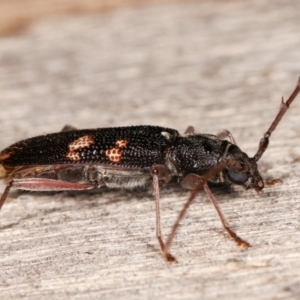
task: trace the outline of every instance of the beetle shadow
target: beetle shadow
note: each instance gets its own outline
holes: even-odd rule
[[[212,192],[217,195],[228,194],[232,194],[235,190],[233,186],[229,183],[217,183],[219,184],[213,183],[208,183],[208,185]]]

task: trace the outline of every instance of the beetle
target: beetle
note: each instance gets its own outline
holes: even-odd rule
[[[135,126],[78,130],[71,126],[65,126],[61,132],[43,135],[19,141],[0,152],[0,176],[8,182],[0,200],[0,210],[11,188],[34,191],[86,190],[97,188],[104,186],[111,188],[133,188],[146,185],[152,181],[156,208],[156,234],[163,257],[169,263],[176,262],[175,258],[169,251],[172,240],[187,209],[194,199],[198,191],[203,188],[216,209],[223,226],[233,240],[242,248],[248,248],[250,244],[238,236],[229,226],[219,207],[215,198],[209,187],[208,183],[224,183],[243,186],[246,190],[253,189],[259,193],[266,186],[258,170],[257,163],[269,145],[269,138],[290,105],[300,91],[300,77],[296,87],[286,103],[283,100],[278,114],[261,140],[256,154],[251,158],[237,146],[233,137],[229,131],[223,130],[216,135],[195,133],[193,127],[189,126],[183,135],[174,129],[155,126]],[[160,186],[167,184],[173,177],[177,177],[181,187],[194,190],[178,217],[166,242],[163,241],[160,223],[159,192]]]

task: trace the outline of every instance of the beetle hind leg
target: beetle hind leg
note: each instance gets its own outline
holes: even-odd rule
[[[190,134],[194,134],[195,132],[195,130],[193,126],[188,126],[185,131],[184,134],[186,135]]]
[[[77,128],[71,125],[67,124],[62,128],[61,132],[65,132],[79,130]]]
[[[0,209],[1,209],[6,199],[13,184],[13,181],[12,181],[8,182],[8,183],[2,195],[1,194],[0,203]]]
[[[65,181],[61,180],[42,178],[22,178],[18,179],[14,179],[12,182],[12,187],[16,188],[17,189],[35,191],[54,191],[75,190],[84,190],[91,189],[97,187],[97,184],[93,184],[79,183]]]
[[[0,210],[3,205],[7,197],[9,192],[12,187],[17,189],[35,191],[60,191],[83,190],[87,190],[95,188],[99,185],[95,184],[76,183],[59,180],[42,178],[21,178],[19,179],[14,179],[8,182],[8,183],[0,199]]]

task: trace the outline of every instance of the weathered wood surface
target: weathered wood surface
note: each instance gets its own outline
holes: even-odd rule
[[[255,153],[259,140],[277,113],[281,96],[287,97],[293,89],[300,74],[300,4],[298,0],[237,2],[207,2],[122,9],[102,15],[51,18],[36,23],[22,35],[4,38],[0,42],[0,149],[18,140],[40,134],[58,131],[66,124],[72,124],[81,128],[151,124],[173,127],[183,132],[187,125],[194,125],[199,132],[215,133],[224,127],[231,131],[242,149],[250,155]],[[300,131],[300,100],[299,96],[272,137],[270,146],[258,165],[264,178],[283,178],[283,184],[265,190],[261,195],[238,188],[229,193],[218,189],[216,196],[224,212],[239,235],[247,239],[254,246],[246,251],[239,250],[226,236],[207,197],[202,193],[189,211],[172,246],[172,252],[180,262],[176,265],[169,266],[161,259],[154,233],[155,215],[151,189],[132,191],[105,190],[98,193],[39,193],[13,192],[0,213],[0,299],[201,299],[299,299],[300,295]],[[189,193],[174,184],[161,190],[163,226],[166,236]]]
[[[0,0],[0,35],[9,35],[15,33],[22,32],[29,25],[35,21],[42,18],[53,15],[71,14],[100,13],[110,10],[131,5],[136,5],[164,3],[173,3],[177,0],[97,0],[61,0],[57,1],[49,0],[14,0],[10,1],[4,0]]]

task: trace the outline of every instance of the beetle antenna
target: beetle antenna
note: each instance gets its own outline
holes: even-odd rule
[[[285,103],[283,97],[282,98],[280,109],[276,117],[273,122],[269,128],[265,133],[262,139],[260,140],[259,147],[256,154],[253,157],[256,162],[258,161],[266,150],[269,144],[269,139],[272,133],[276,128],[279,123],[291,104],[294,100],[300,91],[300,77],[299,77],[297,85],[295,89],[287,101]]]

